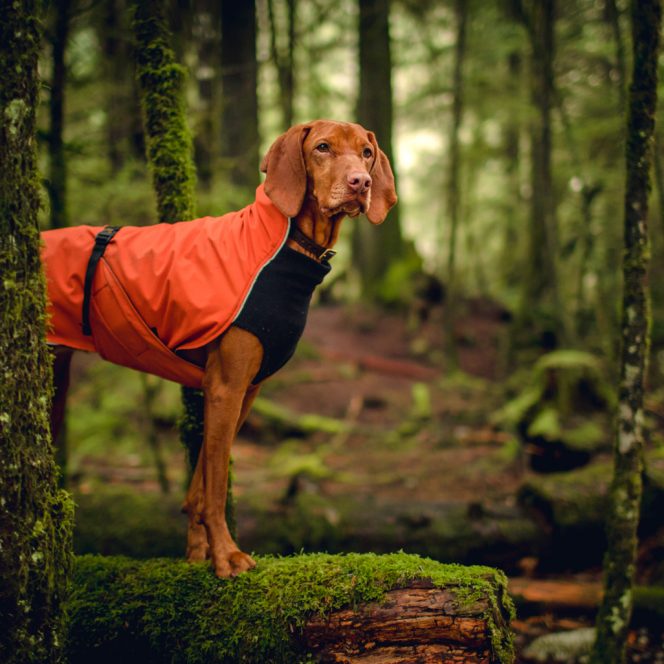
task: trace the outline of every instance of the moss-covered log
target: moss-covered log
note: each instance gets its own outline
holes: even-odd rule
[[[509,624],[514,612],[503,573],[490,568],[447,565],[401,553],[383,556],[355,554],[340,556],[319,554],[277,559],[259,558],[257,569],[232,580],[218,580],[207,565],[158,560],[140,562],[122,558],[83,557],[77,560],[70,610],[69,663],[122,661],[210,663],[219,662],[269,662],[273,664],[310,661],[349,662],[404,662],[427,661],[502,663],[513,662],[513,647]]]
[[[73,507],[68,495],[59,490],[48,421],[48,406],[51,394],[50,357],[46,344],[45,286],[40,264],[38,214],[40,201],[36,153],[35,118],[38,101],[37,63],[40,45],[40,20],[37,14],[39,3],[2,0],[0,6],[0,212],[0,623],[0,661],[7,663],[56,662],[61,650],[63,624],[61,607],[71,566],[71,535]]]
[[[601,459],[581,469],[567,472],[534,477],[524,483],[518,493],[519,504],[537,520],[548,535],[545,548],[538,552],[541,568],[550,571],[581,569],[599,564],[606,549],[605,520],[609,503],[609,488],[612,476],[612,466],[608,459]],[[661,513],[664,508],[664,479],[659,472],[664,461],[654,454],[649,457],[644,478],[644,491],[641,512],[641,535],[652,534],[661,524]]]

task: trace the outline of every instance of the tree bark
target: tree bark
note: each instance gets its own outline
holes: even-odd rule
[[[238,203],[244,204],[253,198],[253,190],[259,183],[259,165],[258,154],[260,142],[258,127],[256,37],[257,29],[255,3],[251,1],[221,0],[221,28],[222,32],[221,55],[222,79],[222,157],[228,162],[229,182],[240,190]]]
[[[135,2],[133,27],[136,38],[137,77],[141,90],[147,154],[156,195],[159,221],[170,222],[192,219],[195,214],[194,190],[195,186],[195,175],[192,140],[186,123],[183,87],[184,69],[175,62],[175,56],[169,45],[170,34],[166,26],[163,0]],[[202,391],[182,387],[184,415],[180,425],[180,436],[188,454],[190,468],[194,469],[203,441],[203,409],[204,400]],[[229,481],[228,511],[232,509],[231,485]],[[229,513],[227,519],[229,526],[235,521]]]
[[[514,659],[509,623],[514,614],[503,573],[488,568],[447,565],[401,553],[382,556],[355,554],[336,556],[317,554],[275,559],[259,557],[256,569],[233,580],[221,581],[212,576],[207,565],[191,565],[165,560],[144,562],[86,556],[78,560],[73,594],[68,659],[70,663],[97,661],[102,653],[105,660],[146,660],[212,664],[216,662],[265,662],[289,664],[300,661],[412,664],[424,661],[508,663]]]
[[[45,285],[40,262],[40,243],[38,225],[39,193],[36,160],[35,117],[38,100],[37,64],[40,42],[39,20],[35,2],[2,0],[0,4],[0,69],[3,73],[0,83],[0,272],[0,364],[3,370],[0,386],[0,571],[0,661],[18,664],[59,661],[64,636],[62,606],[71,569],[71,538],[73,506],[68,495],[57,488],[57,472],[49,433],[48,406],[52,393],[50,369],[51,359],[46,343]]]
[[[381,148],[394,166],[392,143],[393,111],[391,72],[392,68],[389,23],[390,0],[359,0],[359,92],[357,112],[358,122],[374,133]],[[368,298],[375,296],[389,266],[404,254],[398,206],[392,209],[385,222],[380,227],[374,227],[360,219],[354,223],[353,246],[353,265],[358,266],[362,295]]]
[[[648,270],[649,247],[648,228],[648,201],[657,96],[657,70],[662,12],[661,0],[634,0],[631,5],[633,61],[632,81],[629,94],[626,153],[626,183],[624,213],[624,231],[621,371],[614,451],[614,475],[609,497],[607,524],[608,546],[604,564],[604,598],[597,619],[597,638],[591,660],[597,664],[618,664],[625,661],[626,638],[633,606],[632,591],[637,542],[637,531],[642,491],[643,447],[643,390],[650,336]]]

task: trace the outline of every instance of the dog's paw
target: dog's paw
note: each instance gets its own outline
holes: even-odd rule
[[[255,567],[256,565],[255,561],[248,555],[238,550],[216,556],[212,556],[213,563],[216,575],[220,578],[225,578],[234,577]]]

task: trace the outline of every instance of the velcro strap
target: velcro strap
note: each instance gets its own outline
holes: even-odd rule
[[[82,330],[83,334],[89,336],[92,332],[90,324],[89,314],[91,291],[92,285],[99,260],[103,255],[107,246],[121,227],[115,226],[107,226],[95,236],[95,243],[86,270],[84,285],[84,294],[82,310]]]

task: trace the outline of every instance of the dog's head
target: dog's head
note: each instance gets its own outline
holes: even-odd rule
[[[290,217],[296,217],[307,200],[311,199],[321,215],[329,218],[347,215],[354,218],[363,212],[374,225],[383,222],[389,210],[397,201],[393,173],[386,155],[380,150],[373,133],[356,124],[319,120],[294,126],[276,139],[262,161],[261,170],[266,173],[265,192],[282,213]]]

